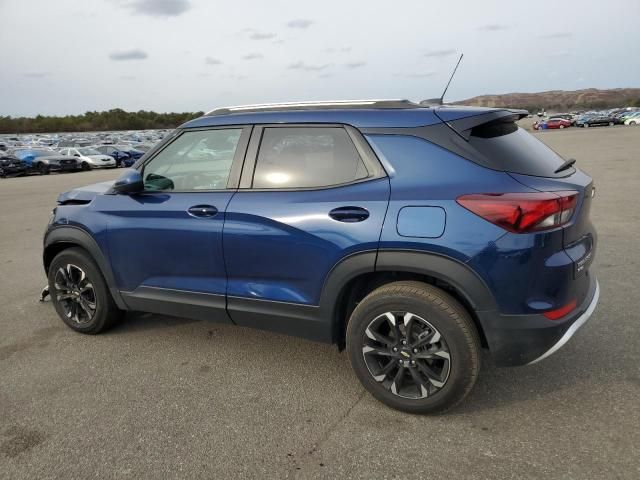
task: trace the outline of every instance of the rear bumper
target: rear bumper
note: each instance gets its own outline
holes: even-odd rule
[[[496,364],[500,366],[516,366],[530,364],[538,362],[554,353],[567,343],[579,328],[586,323],[595,310],[599,297],[599,287],[596,277],[589,272],[589,286],[587,294],[581,304],[565,318],[557,321],[552,321],[541,315],[501,315],[494,312],[477,312],[492,356]]]

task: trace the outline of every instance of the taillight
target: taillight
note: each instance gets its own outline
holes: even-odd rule
[[[522,233],[545,230],[561,226],[568,222],[576,208],[578,192],[574,191],[565,191],[561,192],[510,193],[496,194],[471,194],[458,197],[457,201],[460,205],[486,220],[514,233]]]

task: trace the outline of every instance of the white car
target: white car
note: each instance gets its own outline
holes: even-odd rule
[[[93,148],[87,147],[80,147],[76,148],[64,148],[59,151],[63,155],[75,156],[77,160],[83,170],[87,170],[99,168],[116,168],[116,162],[114,158],[108,155],[103,154]]]
[[[624,125],[628,125],[635,126],[640,125],[640,113],[633,115],[629,117],[624,121]]]

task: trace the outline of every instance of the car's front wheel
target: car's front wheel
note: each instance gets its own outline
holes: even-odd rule
[[[59,253],[50,264],[48,272],[48,283],[52,301],[56,311],[62,320],[72,329],[82,333],[91,334],[97,334],[109,328],[121,318],[123,313],[117,306],[113,300],[101,272],[93,260],[85,250],[78,248],[69,248]]]
[[[85,160],[81,165],[82,170],[87,171],[91,170],[91,166]]]
[[[424,283],[412,281],[402,281],[385,285],[373,291],[360,302],[352,314],[347,327],[347,348],[352,367],[365,388],[376,398],[392,408],[412,413],[437,413],[450,409],[464,399],[471,390],[478,376],[480,365],[480,344],[477,331],[466,310],[452,297],[440,289]]]

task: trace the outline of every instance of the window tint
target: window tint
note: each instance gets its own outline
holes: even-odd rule
[[[265,128],[259,150],[253,183],[254,188],[299,188],[320,187],[342,184],[368,177],[368,172],[347,132],[341,127],[292,127],[290,128]]]
[[[486,157],[491,159],[508,172],[537,176],[564,176],[572,172],[572,169],[565,170],[558,174],[553,173],[565,161],[557,153],[513,122],[499,123],[487,124],[472,129],[469,144],[471,145]]]
[[[151,191],[164,190],[192,191],[225,189],[235,153],[242,130],[242,128],[185,132],[165,148],[144,167],[143,175],[145,190]]]

